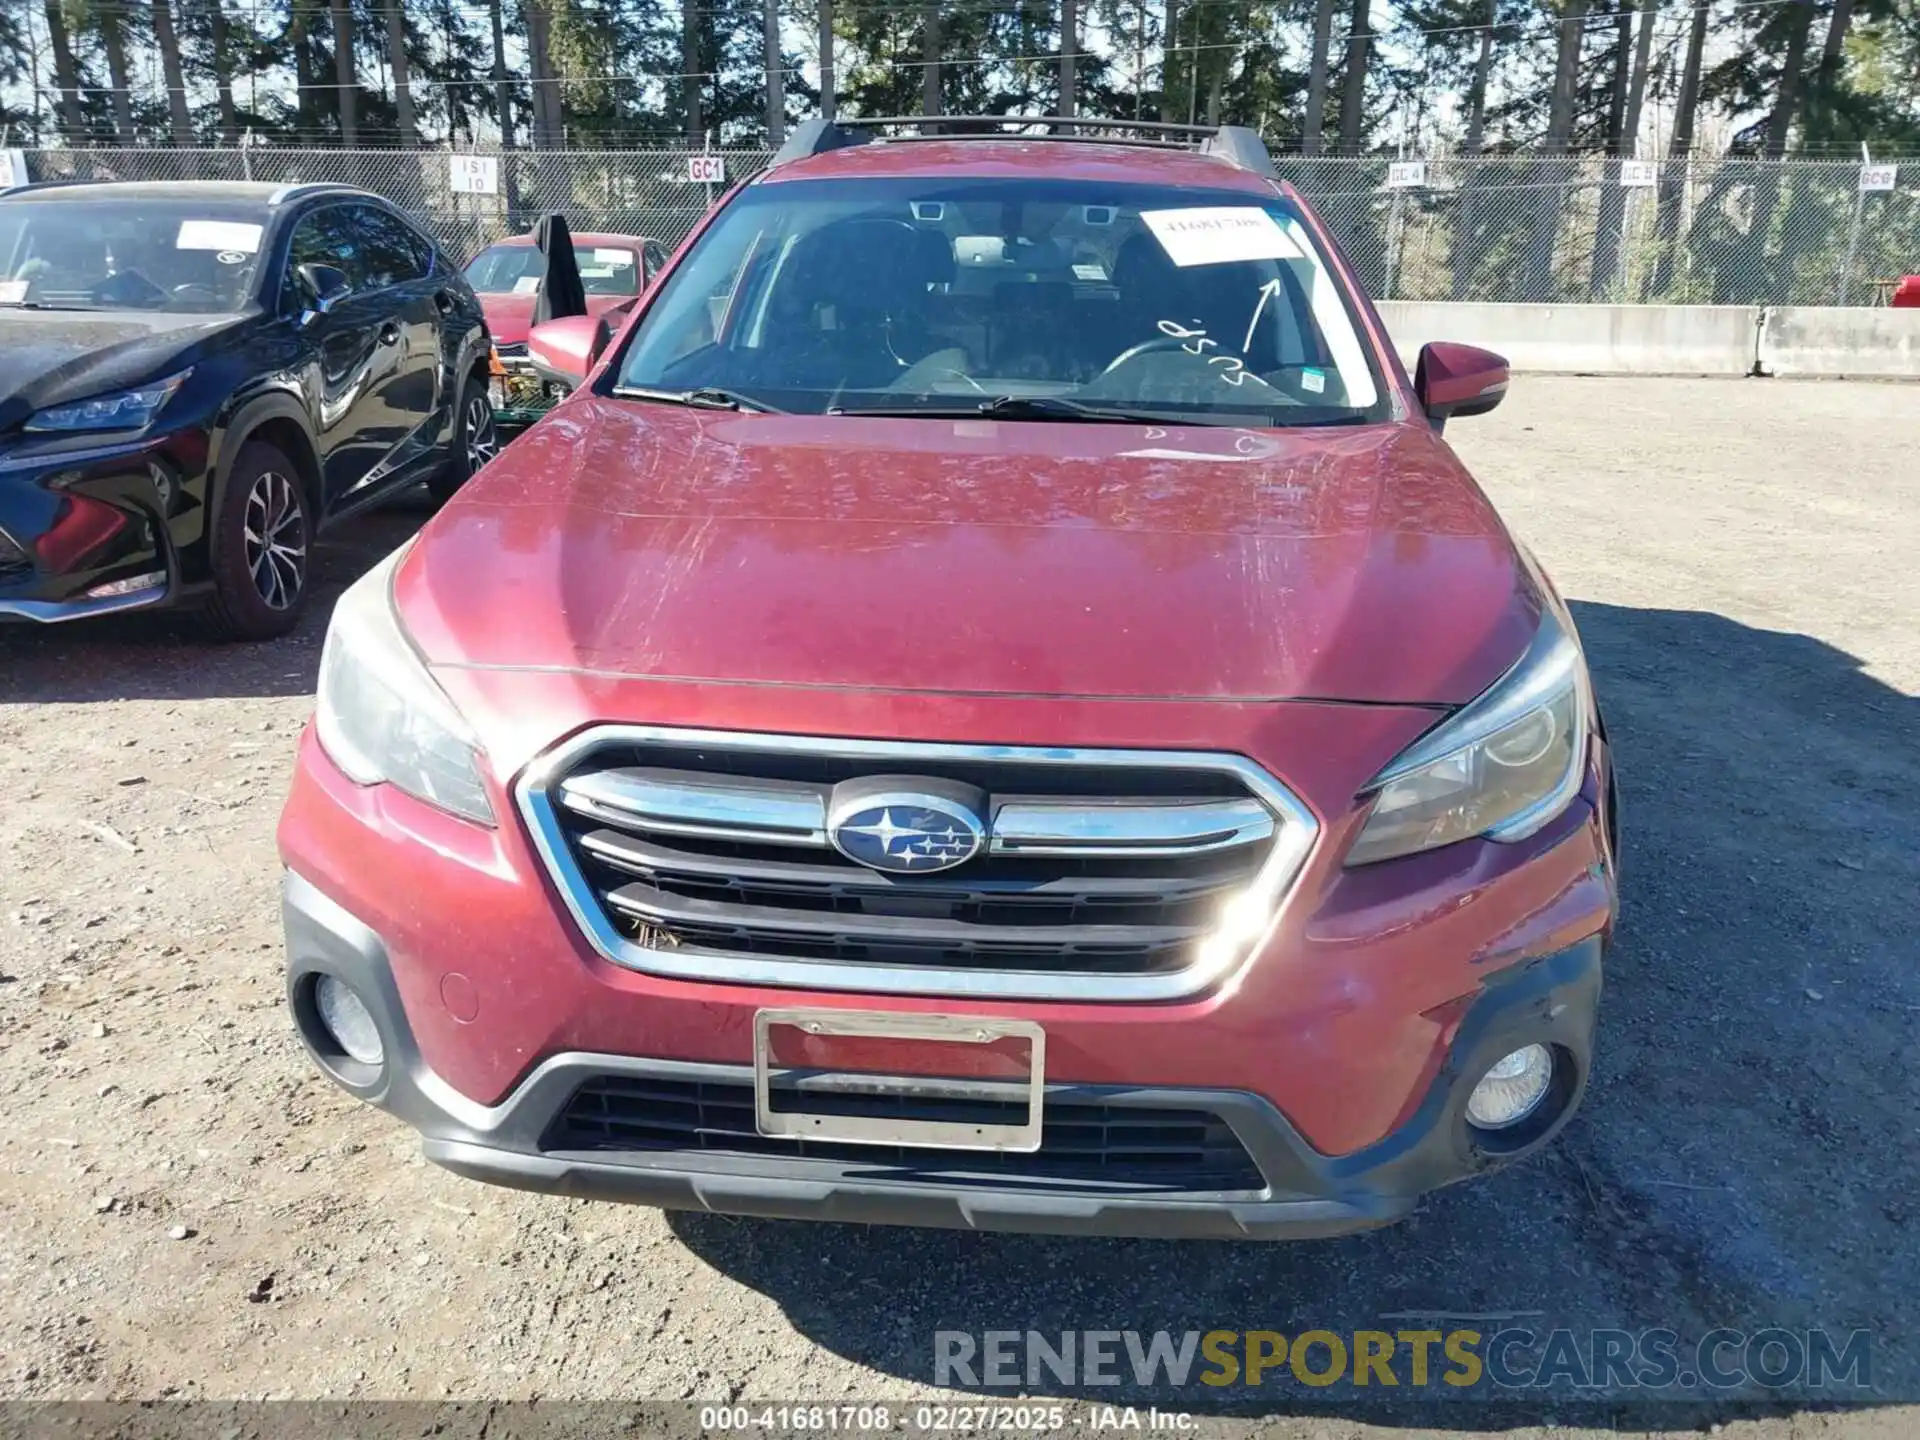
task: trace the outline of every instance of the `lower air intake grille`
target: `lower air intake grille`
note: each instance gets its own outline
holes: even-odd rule
[[[32,559],[20,545],[4,531],[0,529],[0,585],[9,584],[32,575],[35,569]]]
[[[1169,1000],[1205,988],[1241,957],[1297,869],[1315,833],[1311,815],[1266,773],[1241,757],[1182,752],[1078,751],[812,739],[617,727],[578,740],[522,786],[521,806],[575,916],[603,954],[635,969],[694,978],[850,991],[1130,1001]],[[1216,940],[1226,916],[1240,920],[1237,950]]]
[[[716,1155],[785,1157],[857,1164],[873,1172],[898,1171],[891,1179],[1002,1185],[1012,1179],[1123,1193],[1260,1192],[1266,1181],[1231,1127],[1212,1111],[1049,1100],[1045,1105],[1042,1148],[1029,1153],[944,1151],[763,1137],[756,1130],[752,1085],[746,1083],[604,1077],[584,1084],[550,1128],[542,1149],[560,1153],[702,1152]],[[1020,1119],[1024,1107],[1006,1102],[954,1101],[968,1119],[1007,1123]],[[860,1114],[890,1114],[887,1097],[846,1097]],[[916,1114],[925,1111],[928,1101],[915,1100]]]

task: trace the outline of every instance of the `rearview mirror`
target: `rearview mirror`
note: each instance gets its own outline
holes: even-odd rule
[[[1449,342],[1435,342],[1424,345],[1419,354],[1414,381],[1418,401],[1438,432],[1449,418],[1479,415],[1492,410],[1501,402],[1509,384],[1509,366],[1505,357],[1477,347]]]
[[[329,265],[308,263],[300,265],[294,273],[307,294],[309,303],[303,321],[326,314],[349,295],[351,287],[348,276],[338,268]]]
[[[592,370],[611,339],[612,327],[607,317],[602,316],[569,316],[549,321],[531,328],[528,341],[529,359],[534,369],[545,378],[574,387],[580,385]]]

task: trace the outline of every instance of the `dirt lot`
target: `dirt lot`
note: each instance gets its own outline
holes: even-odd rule
[[[307,1064],[282,1011],[272,827],[313,682],[326,604],[290,644],[210,650],[173,620],[0,636],[0,1397],[903,1397],[928,1393],[936,1329],[1364,1327],[1405,1311],[1533,1315],[1539,1325],[1871,1329],[1880,1408],[1736,1422],[1729,1433],[1911,1433],[1920,1418],[1892,1402],[1920,1394],[1920,1214],[1914,1037],[1920,1014],[1920,640],[1919,389],[1889,386],[1523,379],[1500,413],[1456,426],[1456,442],[1575,603],[1619,749],[1626,835],[1625,921],[1609,978],[1598,1075],[1587,1108],[1554,1151],[1517,1171],[1436,1197],[1407,1225],[1341,1242],[1268,1248],[1049,1240],[735,1221],[548,1200],[476,1187],[422,1164],[409,1132],[338,1094]],[[1471,1429],[1493,1418],[1472,1405],[1400,1419],[1352,1401],[1304,1403],[1297,1392],[1240,1406],[1284,1434],[1348,1434],[1370,1420]],[[422,512],[399,510],[345,527],[324,548],[326,599],[409,530]]]

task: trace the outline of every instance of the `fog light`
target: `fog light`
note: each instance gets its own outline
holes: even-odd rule
[[[1554,1063],[1551,1052],[1544,1045],[1532,1044],[1507,1055],[1493,1065],[1473,1089],[1466,1104],[1466,1116],[1470,1123],[1483,1129],[1496,1130],[1514,1125],[1533,1113],[1547,1094],[1553,1077]]]
[[[368,1065],[380,1065],[384,1053],[378,1029],[365,1003],[343,982],[331,976],[321,975],[315,980],[314,1003],[321,1021],[344,1052],[353,1059]]]

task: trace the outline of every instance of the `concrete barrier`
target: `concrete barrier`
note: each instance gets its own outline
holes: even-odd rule
[[[1758,356],[1763,373],[1781,376],[1800,376],[1920,379],[1920,310],[1822,307],[1768,307],[1761,332]]]
[[[1479,345],[1506,356],[1515,371],[1607,375],[1747,375],[1754,372],[1763,309],[1750,306],[1577,305],[1382,301],[1375,304],[1410,372],[1421,345],[1436,339]]]

